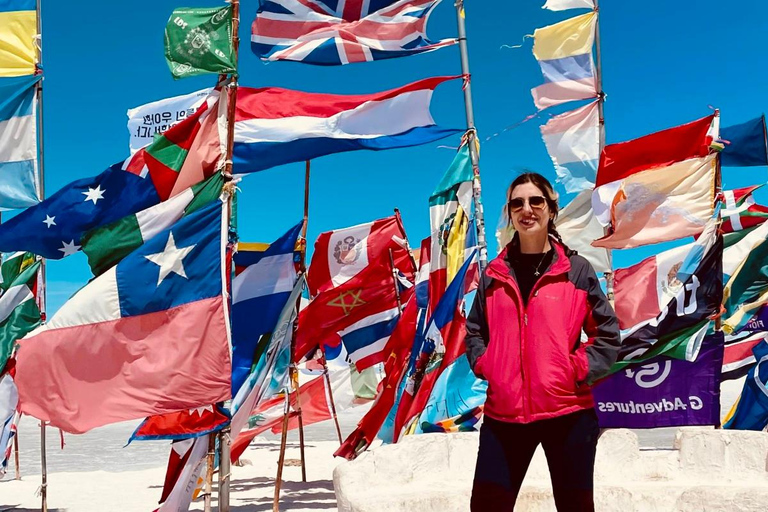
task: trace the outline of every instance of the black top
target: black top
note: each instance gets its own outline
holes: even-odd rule
[[[554,255],[554,248],[552,248],[546,253],[524,254],[520,252],[519,244],[511,243],[507,253],[508,261],[513,270],[525,305],[527,305],[528,300],[533,287],[538,280],[546,271],[552,263]]]

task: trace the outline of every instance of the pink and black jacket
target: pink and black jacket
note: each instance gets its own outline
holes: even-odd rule
[[[549,238],[555,251],[552,263],[535,284],[525,307],[514,272],[506,257],[509,247],[489,264],[482,276],[472,308],[466,322],[467,332],[465,340],[469,363],[476,375],[488,381],[488,388],[485,414],[496,420],[514,423],[526,423],[555,417],[594,407],[590,385],[605,375],[616,360],[621,342],[618,322],[614,312],[601,289],[595,272],[587,260],[577,254],[567,255],[564,246]],[[581,343],[581,329],[589,336],[587,343]]]

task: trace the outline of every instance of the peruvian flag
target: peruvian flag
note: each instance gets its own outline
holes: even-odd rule
[[[760,224],[764,222],[768,219],[768,207],[756,204],[753,193],[764,185],[758,185],[739,189],[723,191],[725,206],[722,211],[723,223],[721,228],[724,233],[734,232],[749,228]]]
[[[313,297],[320,293],[340,286],[349,281],[370,266],[385,266],[390,268],[389,251],[392,250],[395,261],[395,267],[404,271],[412,270],[412,264],[407,249],[405,232],[398,214],[393,216],[347,228],[322,233],[316,241],[307,279],[310,293]]]

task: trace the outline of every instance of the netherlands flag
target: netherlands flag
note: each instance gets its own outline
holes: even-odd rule
[[[339,95],[303,92],[277,88],[238,88],[233,159],[236,173],[250,173],[289,163],[304,161],[331,154],[363,149],[378,150],[415,146],[432,142],[463,131],[459,129],[447,129],[437,126],[430,112],[430,103],[434,89],[442,83],[460,77],[437,77],[426,79],[381,93],[360,95]]]

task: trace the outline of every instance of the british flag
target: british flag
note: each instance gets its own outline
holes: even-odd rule
[[[263,60],[270,61],[286,60],[318,65],[339,65],[400,57],[431,51],[457,43],[457,39],[446,39],[434,42],[426,37],[426,28],[429,16],[440,0],[260,0],[260,7],[252,26],[251,44],[253,52]]]

